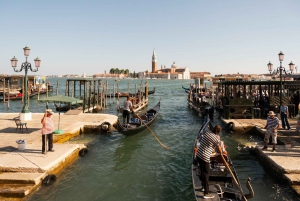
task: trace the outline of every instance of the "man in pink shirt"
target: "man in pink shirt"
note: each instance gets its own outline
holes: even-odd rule
[[[45,153],[46,148],[45,150],[46,141],[48,140],[48,151],[54,152],[53,151],[53,137],[54,125],[53,121],[52,116],[53,113],[51,109],[46,109],[43,117],[41,121],[42,125],[42,154],[46,154]]]

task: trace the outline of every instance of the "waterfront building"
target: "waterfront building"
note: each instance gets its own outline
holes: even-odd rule
[[[161,65],[161,69],[157,69],[157,60],[155,52],[155,50],[153,50],[152,58],[151,63],[152,61],[152,71],[150,72],[146,72],[145,75],[141,74],[139,74],[140,79],[141,78],[145,76],[145,77],[153,79],[190,79],[190,72],[188,67],[184,67],[178,68],[176,63],[174,61],[170,68],[166,68],[166,66]]]
[[[190,72],[190,78],[193,79],[198,78],[202,79],[207,78],[208,80],[211,76],[211,73],[209,72]]]
[[[96,73],[98,74],[95,74],[91,77],[96,78],[119,78],[121,79],[126,78],[129,76],[126,74],[121,74],[123,73],[119,74],[112,74],[108,73],[110,74],[100,73]]]
[[[212,81],[214,86],[218,85],[219,82],[228,81],[260,81],[273,80],[271,79],[276,80],[276,78],[271,76],[270,74],[242,74],[236,73],[238,74],[224,74],[216,75],[213,77],[211,77]]]

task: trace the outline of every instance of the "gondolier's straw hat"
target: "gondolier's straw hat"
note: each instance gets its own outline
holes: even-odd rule
[[[269,115],[274,115],[276,114],[272,111],[269,111],[268,115],[271,116]]]
[[[53,109],[47,109],[44,111],[52,115],[53,114],[55,113],[51,110]]]

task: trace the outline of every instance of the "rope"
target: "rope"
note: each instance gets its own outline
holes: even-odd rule
[[[170,148],[168,147],[162,143],[154,133],[143,121],[137,114],[136,115],[140,120],[147,128],[159,143],[163,148],[168,149]]]
[[[24,156],[22,155],[18,152],[18,154],[24,158],[25,159],[32,163],[33,165],[37,166],[42,173],[46,172],[40,168],[42,167],[40,167],[36,164]]]

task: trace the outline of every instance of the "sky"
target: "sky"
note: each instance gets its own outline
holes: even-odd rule
[[[286,55],[282,64],[288,70],[290,61],[300,68],[300,0],[264,0],[225,0],[206,1],[202,0],[185,1],[175,0],[126,0],[109,0],[105,1],[87,0],[83,1],[73,0],[56,0],[46,1],[28,0],[0,0],[0,42],[0,74],[23,74],[25,72],[15,73],[9,61],[15,56],[19,61],[16,69],[20,69],[21,65],[26,59],[23,53],[23,47],[28,46],[31,50],[28,60],[34,67],[34,59],[38,56],[41,60],[41,65],[37,73],[29,72],[28,74],[50,75],[71,74],[85,74],[90,75],[107,72],[112,68],[127,69],[131,72],[151,71],[152,52],[155,48],[158,68],[164,65],[169,68],[175,61],[178,67],[188,67],[191,72],[211,72],[211,75],[232,73],[249,74],[263,74],[268,73],[267,64],[270,60],[275,68],[281,66],[277,55],[281,51]]]

